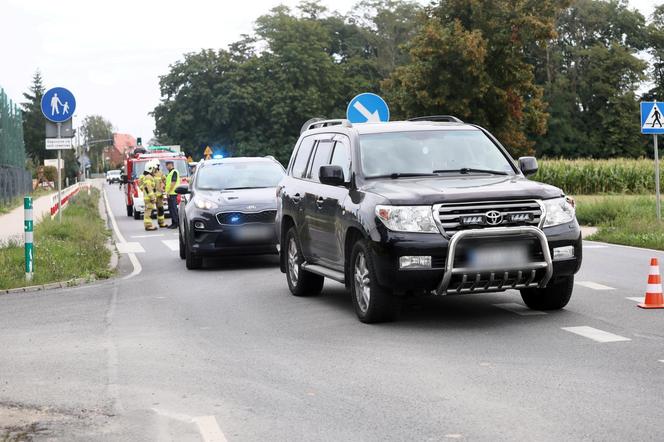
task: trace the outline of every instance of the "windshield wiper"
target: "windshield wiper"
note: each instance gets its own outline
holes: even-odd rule
[[[249,189],[262,188],[260,187],[254,187],[248,186],[246,187],[232,187],[221,189],[224,190],[240,190]]]
[[[395,179],[405,177],[410,177],[431,176],[436,176],[436,174],[434,173],[391,173],[393,174],[389,174],[374,176],[370,176],[366,178],[390,178]]]
[[[508,175],[508,173],[504,171],[473,168],[459,168],[461,169],[450,170],[446,170],[442,169],[432,171],[435,173],[448,173],[455,172],[463,174],[474,173],[486,173],[498,175]]]

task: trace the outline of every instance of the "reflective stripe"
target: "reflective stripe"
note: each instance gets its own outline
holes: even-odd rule
[[[646,290],[647,293],[652,293],[657,294],[662,293],[662,285],[660,284],[648,284]]]
[[[648,272],[652,275],[658,275],[660,274],[659,270],[659,266],[650,266],[650,272]]]
[[[25,234],[25,242],[30,244],[33,243],[33,232],[31,231],[26,231]]]

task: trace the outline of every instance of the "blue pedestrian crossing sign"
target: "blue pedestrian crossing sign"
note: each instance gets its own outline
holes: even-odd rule
[[[661,111],[664,110],[664,102],[660,103],[656,102],[641,102],[641,133],[646,134],[664,134],[664,116]]]
[[[56,87],[50,89],[44,93],[41,102],[41,109],[44,116],[49,120],[55,123],[61,123],[71,119],[76,107],[76,101],[73,94],[67,89],[60,87]]]
[[[388,104],[379,96],[372,93],[363,93],[354,97],[350,102],[347,108],[347,119],[352,123],[372,123],[385,122],[389,121],[390,114]]]

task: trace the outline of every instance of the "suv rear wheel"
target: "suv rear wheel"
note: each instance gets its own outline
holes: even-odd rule
[[[550,284],[544,288],[524,289],[520,290],[523,301],[530,309],[539,310],[556,310],[561,309],[567,305],[571,297],[574,286],[574,276],[572,275],[555,284]]]
[[[200,269],[202,266],[202,258],[194,253],[185,241],[185,264],[187,269],[191,270]],[[186,236],[186,230],[185,233]]]
[[[314,296],[319,294],[322,290],[324,282],[324,277],[307,271],[302,269],[301,265],[304,261],[301,250],[295,227],[291,227],[287,233],[286,240],[286,248],[287,270],[286,275],[289,288],[292,294],[296,296]]]
[[[350,284],[353,302],[357,316],[361,322],[368,323],[384,322],[396,319],[399,309],[398,300],[390,290],[379,285],[377,281],[373,263],[365,240],[361,240],[354,245],[351,257],[350,274]]]

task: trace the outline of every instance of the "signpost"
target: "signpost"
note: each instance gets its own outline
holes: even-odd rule
[[[57,150],[58,154],[58,165],[61,161],[61,149],[72,149],[72,138],[62,138],[62,123],[70,121],[76,108],[76,101],[74,95],[67,89],[60,87],[56,87],[50,89],[44,93],[41,102],[41,110],[46,119],[57,124],[57,129],[56,138],[46,138],[46,150]],[[61,170],[58,166],[57,173],[58,208],[61,208]],[[58,210],[58,220],[61,221],[61,210]]]
[[[352,123],[376,123],[389,121],[390,114],[388,104],[379,96],[372,93],[363,93],[354,97],[350,102],[347,108],[347,119]]]
[[[24,199],[24,240],[25,262],[25,269],[26,281],[31,281],[33,276],[34,268],[33,264],[34,258],[33,251],[34,253],[33,244],[33,210],[32,197],[26,196]]]
[[[646,134],[652,134],[654,143],[655,175],[656,202],[657,218],[661,222],[660,184],[659,158],[658,149],[658,134],[664,134],[664,117],[660,109],[660,103],[655,102],[641,102],[641,133]]]

